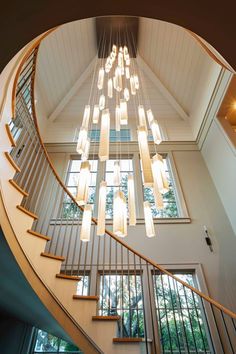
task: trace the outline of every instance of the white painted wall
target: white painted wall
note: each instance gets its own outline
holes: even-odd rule
[[[213,181],[219,194],[233,229],[236,235],[236,191],[235,187],[236,175],[236,152],[235,148],[226,135],[223,129],[217,119],[213,120],[203,145],[202,149],[202,153]]]
[[[171,224],[156,224],[156,229],[157,237],[152,239],[146,238],[144,224],[129,228],[128,237],[124,240],[134,248],[155,261],[162,264],[190,264],[197,263],[202,265],[209,291],[211,296],[225,305],[232,309],[236,309],[235,303],[236,279],[235,269],[236,263],[235,255],[236,239],[229,221],[200,151],[188,150],[184,147],[175,145],[172,151],[177,171],[191,220],[191,223]],[[51,156],[60,175],[63,176],[63,170],[61,166],[67,166],[66,157],[69,158],[68,152],[63,153],[62,148],[58,148],[59,153],[54,150]],[[204,234],[203,225],[207,226],[212,240],[214,252],[211,253],[204,239]],[[171,149],[171,144],[167,149]],[[110,228],[111,224],[106,227]]]

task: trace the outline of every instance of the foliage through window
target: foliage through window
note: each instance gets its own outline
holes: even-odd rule
[[[144,199],[145,201],[149,201],[149,202],[151,206],[152,214],[154,218],[175,218],[179,217],[179,213],[176,200],[176,195],[173,183],[173,179],[170,168],[167,158],[163,158],[163,160],[165,168],[166,175],[169,183],[169,187],[170,187],[169,191],[163,195],[163,200],[164,208],[160,210],[156,209],[155,202],[152,188],[150,187],[143,187]],[[142,166],[140,162],[140,164],[142,170]]]
[[[211,353],[208,343],[207,334],[205,327],[205,321],[200,303],[196,294],[169,276],[161,274],[154,274],[153,278],[155,293],[155,300],[160,338],[162,347],[164,353]],[[184,273],[175,273],[176,276],[190,285],[195,287],[193,273],[182,274]]]
[[[144,323],[143,304],[141,280],[141,276],[137,274],[118,273],[120,274],[100,274],[100,299],[99,314],[105,316],[119,315],[121,318],[118,324],[118,335],[121,337],[144,337]]]
[[[110,129],[110,142],[127,142],[131,140],[130,131],[130,129],[120,129],[120,131],[116,131],[115,129]],[[89,137],[91,141],[92,142],[99,142],[100,138],[100,130],[98,129],[93,129],[89,131]]]

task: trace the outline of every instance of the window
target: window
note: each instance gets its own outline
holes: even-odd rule
[[[162,210],[158,210],[155,205],[154,197],[153,192],[151,187],[143,187],[144,199],[145,201],[149,201],[150,205],[151,205],[152,213],[154,218],[175,218],[179,217],[179,213],[176,200],[176,193],[174,188],[173,179],[171,171],[169,162],[167,157],[163,157],[164,167],[165,165],[165,171],[169,182],[169,186],[170,188],[168,192],[163,195],[163,201],[164,207]],[[142,170],[142,165],[140,160],[140,165]]]
[[[116,131],[115,129],[111,129],[110,132],[110,142],[114,142],[118,141],[122,142],[126,142],[130,141],[131,137],[130,136],[130,129],[120,129],[120,131]],[[100,138],[100,130],[96,129],[93,129],[89,131],[89,136],[91,140],[91,142],[99,142]]]
[[[39,353],[43,354],[50,353],[78,354],[82,354],[82,350],[81,352],[76,346],[50,334],[40,329],[38,329],[36,334],[36,338],[35,347],[33,352],[34,354]]]
[[[118,323],[118,331],[120,337],[144,337],[144,327],[143,304],[141,281],[141,274],[132,274],[123,272],[126,274],[100,274],[100,299],[99,314],[104,316],[109,315],[118,315],[122,318]]]
[[[205,320],[202,311],[201,305],[196,294],[172,278],[164,274],[155,273],[153,277],[155,296],[155,302],[158,322],[158,326],[163,352],[168,353],[195,353],[197,352],[210,353],[205,326]],[[194,283],[194,274],[190,272],[176,272],[176,276],[190,285],[196,287]]]
[[[81,163],[81,160],[76,159],[72,159],[69,164],[69,166],[66,178],[66,187],[75,198],[76,196],[78,183]],[[91,168],[90,171],[90,180],[88,196],[88,203],[94,205],[95,201],[97,172],[98,164],[98,160],[89,160]],[[76,216],[76,214],[78,218],[80,214],[80,209],[75,205],[71,201],[69,197],[65,194],[63,203],[62,216],[64,218],[72,218]]]
[[[112,218],[113,216],[113,198],[115,193],[119,188],[119,186],[114,186],[113,180],[114,166],[114,162],[118,160],[109,160],[107,161],[106,162],[106,166],[105,179],[107,183],[107,187],[106,208],[106,218]],[[121,159],[120,162],[120,167],[121,185],[120,189],[124,192],[126,198],[128,198],[128,174],[133,171],[133,163],[132,159]]]

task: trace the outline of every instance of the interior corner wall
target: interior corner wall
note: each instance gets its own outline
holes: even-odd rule
[[[32,326],[18,320],[18,319],[10,317],[4,314],[4,315],[0,314],[0,343],[1,353],[6,354],[31,354],[29,352],[32,339],[33,328]]]
[[[135,249],[156,262],[163,265],[173,264],[181,266],[183,264],[200,264],[202,266],[210,296],[228,307],[232,310],[236,310],[235,294],[236,292],[236,275],[235,271],[236,265],[235,251],[236,247],[236,239],[230,223],[216,189],[200,151],[192,149],[192,150],[176,145],[172,153],[181,186],[191,221],[190,223],[168,224],[155,224],[157,237],[148,239],[145,235],[145,226],[143,222],[133,227],[129,227],[128,232],[128,237],[124,239],[126,243]],[[60,176],[66,175],[64,170],[67,167],[70,154],[63,151],[63,145],[58,149],[58,153],[54,150],[50,155]],[[211,253],[205,241],[204,225],[207,226],[212,242],[214,251]],[[138,192],[142,193],[142,186]],[[111,224],[106,226],[111,229]]]

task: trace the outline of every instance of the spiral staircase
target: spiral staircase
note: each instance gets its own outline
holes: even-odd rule
[[[98,239],[95,235],[96,222],[94,218],[93,236],[89,245],[79,241],[79,233],[80,219],[83,212],[56,173],[41,139],[34,108],[34,77],[36,66],[38,47],[45,34],[24,48],[8,66],[4,73],[4,96],[1,108],[0,127],[1,135],[0,142],[1,150],[0,161],[1,171],[0,182],[1,194],[0,221],[7,242],[22,272],[41,301],[67,333],[75,344],[85,353],[130,353],[156,353],[167,352],[161,346],[160,334],[156,322],[156,313],[152,306],[153,298],[151,291],[151,274],[165,275],[176,284],[180,284],[197,301],[201,304],[208,341],[203,350],[198,348],[195,342],[195,352],[190,349],[186,340],[186,349],[171,348],[170,353],[236,353],[236,314],[232,312],[150,260],[146,257],[132,249],[110,231],[106,229],[106,236]],[[111,311],[109,315],[105,315],[98,311],[99,290],[97,285],[89,289],[88,295],[76,295],[77,284],[89,269],[96,276],[97,272],[115,274],[118,268],[126,274],[138,275],[147,272],[146,283],[141,283],[142,293],[144,297],[143,311],[144,315],[144,335],[132,337],[124,336],[118,330],[122,319]],[[65,198],[73,207],[77,217],[56,221],[60,211],[60,205]],[[79,266],[76,272],[71,265],[71,250],[72,241],[78,245],[73,248],[78,257]],[[201,330],[202,323],[198,326]]]

